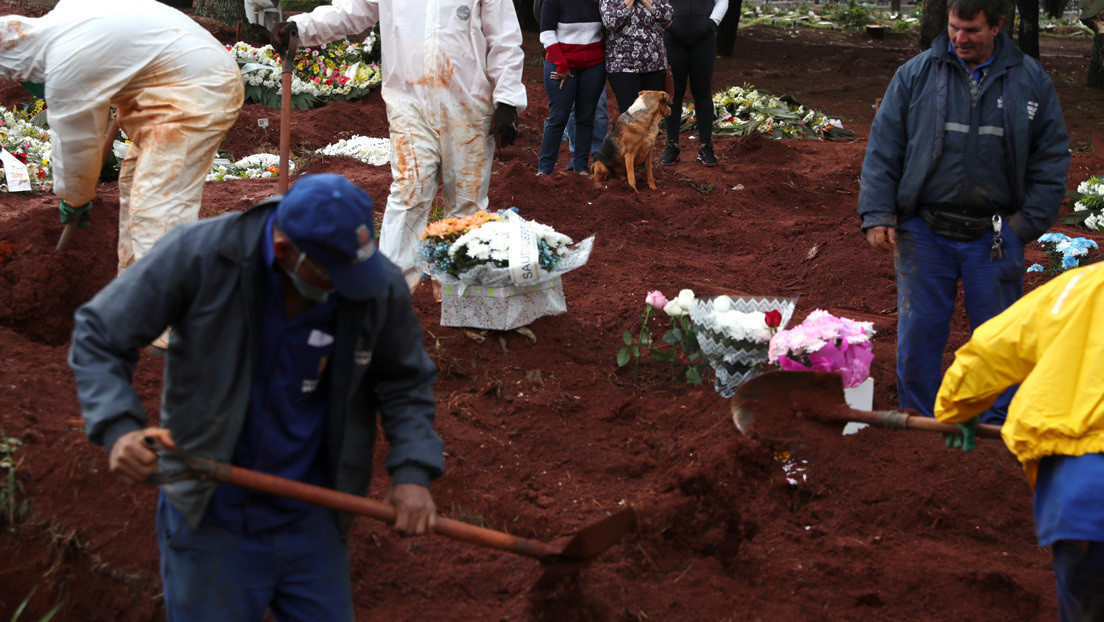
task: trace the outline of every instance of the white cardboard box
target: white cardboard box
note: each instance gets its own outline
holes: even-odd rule
[[[848,388],[844,388],[844,395],[847,405],[852,408],[858,410],[868,411],[872,410],[873,390],[873,379],[870,377],[855,387]],[[869,424],[854,422],[848,422],[843,431],[843,435],[853,434]]]

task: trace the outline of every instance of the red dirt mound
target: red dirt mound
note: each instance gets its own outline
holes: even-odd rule
[[[527,32],[525,78],[530,100],[516,145],[497,152],[491,188],[492,208],[514,207],[574,238],[598,237],[589,264],[564,278],[569,312],[532,323],[535,342],[518,333],[484,333],[440,326],[439,309],[427,287],[414,296],[428,349],[442,370],[436,389],[439,431],[446,441],[448,471],[431,489],[443,514],[527,537],[556,542],[622,507],[635,507],[640,525],[573,579],[543,591],[530,592],[542,569],[532,560],[435,537],[400,539],[366,518],[356,522],[350,540],[358,619],[506,620],[1057,619],[1049,552],[1035,546],[1028,489],[1017,463],[999,442],[984,442],[970,455],[947,450],[938,435],[868,429],[849,437],[821,429],[798,445],[739,434],[725,402],[709,387],[674,386],[666,365],[643,361],[638,378],[614,362],[622,331],[636,331],[647,290],[798,296],[797,320],[818,307],[875,324],[875,408],[893,407],[896,301],[891,258],[868,249],[855,214],[859,174],[873,108],[896,67],[915,52],[915,42],[896,36],[877,42],[859,34],[755,28],[742,32],[734,58],[718,58],[714,87],[749,83],[793,96],[843,121],[857,136],[839,143],[716,137],[719,166],[708,170],[691,161],[656,169],[657,191],[634,192],[619,180],[600,185],[575,174],[535,177],[542,122],[547,114],[537,37]],[[65,356],[73,311],[114,275],[118,195],[115,184],[101,184],[91,230],[78,232],[69,251],[53,250],[61,230],[53,195],[0,195],[0,395],[3,434],[24,442],[16,451],[17,521],[0,532],[0,616],[6,619],[36,586],[24,617],[35,620],[57,602],[65,602],[59,620],[145,621],[163,618],[153,522],[155,490],[120,484],[107,473],[104,451],[87,443]],[[1042,61],[1056,82],[1074,142],[1070,186],[1104,169],[1104,154],[1092,152],[1093,133],[1100,134],[1100,93],[1083,89],[1090,41],[1044,38]],[[356,134],[386,136],[386,117],[378,92],[364,99],[291,114],[291,144],[298,153]],[[278,144],[279,112],[250,103],[226,139],[226,149],[239,158]],[[370,192],[382,214],[391,170],[340,158],[302,156],[297,173],[329,171],[346,175]],[[275,180],[207,183],[202,215],[240,210],[275,192]],[[148,412],[157,411],[162,362],[144,353],[134,379]],[[10,106],[25,97],[17,85],[0,82],[0,104]],[[952,326],[955,346],[966,338],[963,315]],[[0,2],[0,11],[27,13],[24,6]],[[370,493],[379,498],[388,484],[380,477]],[[1032,273],[1028,289],[1049,278]],[[1028,261],[1044,259],[1034,244]],[[267,136],[256,119],[270,118]]]

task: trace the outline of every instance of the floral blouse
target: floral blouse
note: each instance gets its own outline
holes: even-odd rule
[[[647,9],[640,0],[636,0],[630,8],[623,0],[600,0],[600,11],[606,32],[606,72],[641,73],[664,70],[667,64],[666,53],[663,41],[663,33],[670,23],[674,13],[668,0],[653,0],[652,9]]]

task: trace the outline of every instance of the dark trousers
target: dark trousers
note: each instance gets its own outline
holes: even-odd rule
[[[636,99],[641,90],[664,90],[665,70],[641,73],[621,72],[611,72],[606,75],[616,100],[619,111],[622,114],[628,110]]]
[[[556,70],[556,65],[546,60],[544,70],[544,83],[549,103],[549,117],[544,127],[537,171],[551,175],[556,164],[566,124],[574,109],[575,115],[575,138],[579,143],[590,145],[594,131],[595,113],[598,104],[599,94],[604,90],[606,74],[603,62],[585,69],[570,69],[571,76],[562,81],[551,79],[551,73]],[[586,149],[581,149],[573,155],[572,169],[581,173],[588,170],[590,152]]]
[[[1056,579],[1060,618],[1061,622],[1083,622],[1104,620],[1104,542],[1058,540],[1052,545],[1053,565]]]
[[[706,38],[693,42],[688,45],[674,41],[669,38],[665,39],[667,54],[672,73],[674,88],[671,113],[665,121],[667,142],[677,144],[679,139],[679,130],[682,114],[682,103],[688,82],[695,109],[695,120],[701,145],[710,144],[714,119],[714,108],[712,98],[712,80],[717,48],[716,36],[712,34]]]
[[[964,293],[964,304],[972,331],[984,322],[1000,313],[1023,295],[1024,246],[1006,220],[1002,223],[1003,256],[995,259],[989,257],[994,233],[989,232],[972,241],[954,241],[933,233],[921,217],[913,217],[898,225],[895,253],[898,301],[897,370],[898,402],[901,409],[912,409],[925,416],[933,416],[936,396],[942,380],[944,352],[947,343],[959,281]],[[999,397],[992,407],[978,417],[982,423],[1003,424],[1015,388],[1010,388]]]

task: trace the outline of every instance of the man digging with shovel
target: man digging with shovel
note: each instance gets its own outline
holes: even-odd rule
[[[159,465],[150,445],[166,447],[159,476],[190,468],[184,454],[266,474],[364,497],[371,478],[378,411],[390,448],[385,463],[393,484],[387,499],[395,509],[394,529],[410,535],[433,531],[437,511],[427,486],[444,468],[443,443],[434,430],[435,408],[431,387],[438,372],[423,347],[423,337],[402,272],[376,249],[372,202],[368,194],[337,174],[303,176],[283,197],[276,196],[248,210],[177,227],[76,313],[70,358],[89,438],[109,450],[109,468],[133,484],[146,481]],[[261,620],[269,610],[277,620],[353,620],[347,536],[350,516],[313,504],[210,481],[167,479],[161,490],[156,519],[168,620]],[[171,325],[174,333],[166,358],[160,426],[151,428],[131,381],[139,348]]]
[[[155,241],[176,225],[198,220],[203,184],[224,134],[236,121],[244,98],[241,72],[223,45],[184,13],[153,0],[60,0],[52,11],[37,19],[13,15],[0,17],[0,79],[44,83],[53,152],[54,192],[60,199],[61,223],[78,222],[81,229],[90,227],[90,211],[102,165],[101,142],[111,106],[117,110],[118,123],[131,142],[118,179],[120,207],[118,252],[120,272],[149,251]],[[164,349],[163,339],[154,345]]]

